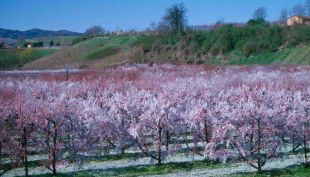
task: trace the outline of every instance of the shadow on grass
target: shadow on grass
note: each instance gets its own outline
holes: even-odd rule
[[[216,168],[217,163],[219,162],[212,162],[205,160],[201,161],[189,162],[176,162],[166,163],[162,165],[141,165],[131,166],[119,168],[95,169],[87,170],[83,170],[75,172],[64,173],[60,173],[56,176],[63,177],[79,177],[86,176],[84,177],[97,176],[134,176],[155,175],[159,175],[172,173],[178,171],[186,171],[186,172],[194,170],[206,168],[206,167],[211,168]],[[31,175],[34,177],[49,177],[54,176],[51,174],[42,174],[38,175]]]

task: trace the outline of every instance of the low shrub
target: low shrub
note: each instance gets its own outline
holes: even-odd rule
[[[40,54],[39,54],[38,50],[34,49],[28,49],[24,51],[19,55],[20,63],[23,64],[36,60],[36,59],[40,58]]]

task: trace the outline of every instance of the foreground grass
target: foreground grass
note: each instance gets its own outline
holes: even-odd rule
[[[236,177],[254,177],[252,176],[259,177],[309,177],[310,175],[310,168],[305,168],[304,166],[300,166],[301,165],[292,167],[289,168],[273,170],[269,170],[263,171],[263,173],[262,174],[252,173],[247,173],[241,174],[231,175],[229,176]]]
[[[143,163],[132,163],[131,159],[135,159],[140,153],[126,153],[124,154],[113,154],[101,156],[85,156],[85,162],[84,169],[80,169],[81,171],[77,169],[72,171],[72,164],[62,169],[58,169],[59,171],[58,176],[72,177],[75,176],[94,176],[98,177],[113,176],[137,176],[160,175],[180,175],[182,176],[195,174],[201,176],[205,175],[216,176],[217,172],[222,174],[218,176],[250,177],[255,176],[263,177],[276,176],[284,177],[289,176],[310,176],[310,168],[304,168],[303,165],[297,165],[293,164],[281,169],[275,169],[263,170],[263,174],[258,174],[254,172],[245,172],[243,168],[236,170],[233,168],[239,168],[239,165],[246,165],[239,162],[241,164],[229,163],[225,164],[218,162],[213,162],[201,159],[202,160],[178,162],[167,162],[160,166],[155,164]],[[38,176],[48,177],[52,176],[50,172],[45,170],[31,176],[39,177]],[[30,161],[30,167],[39,167],[37,161]],[[120,165],[123,163],[118,164],[118,161],[124,162],[127,164]],[[103,162],[109,162],[107,163],[101,163]],[[41,170],[40,168],[35,170]],[[24,173],[19,173],[20,175]]]
[[[153,164],[132,164],[128,161],[128,165],[124,166],[113,165],[108,167],[109,166],[95,165],[95,164],[103,162],[115,163],[117,164],[119,160],[134,159],[139,153],[126,153],[122,155],[118,154],[96,157],[98,156],[90,157],[86,157],[85,166],[86,170],[65,172],[62,170],[57,176],[71,177],[76,176],[94,176],[98,177],[113,176],[138,176],[159,175],[180,174],[181,176],[195,174],[200,174],[199,171],[202,171],[201,175],[210,173],[211,176],[221,171],[222,168],[225,172],[221,176],[225,176],[244,177],[250,177],[254,176],[263,177],[268,177],[273,176],[277,177],[298,176],[302,177],[306,176],[310,176],[310,168],[306,168],[302,165],[292,165],[285,168],[279,169],[263,170],[263,174],[257,174],[256,172],[252,172],[234,171],[233,168],[237,167],[233,163],[223,164],[219,162],[213,162],[205,160],[190,161],[182,162],[167,162],[160,166]],[[41,174],[33,175],[31,176],[39,177],[37,176],[49,177],[53,175],[45,171]],[[30,167],[35,167],[38,165],[36,161],[32,161]],[[230,172],[229,168],[233,174],[229,174],[228,169]],[[94,167],[89,168],[87,164]]]
[[[77,172],[64,173],[60,173],[56,176],[61,177],[89,177],[96,176],[100,177],[117,176],[122,176],[133,177],[137,176],[158,175],[164,175],[176,173],[189,172],[194,170],[213,169],[223,167],[223,164],[213,163],[206,161],[197,161],[195,162],[186,162],[170,163],[164,164],[160,166],[156,165],[144,165],[134,166],[123,168],[113,168],[102,170],[98,169],[81,171]],[[255,172],[247,173],[231,174],[228,176],[237,177],[287,177],[310,177],[310,168],[303,168],[305,167],[300,165],[298,166],[294,166],[287,168],[283,169],[269,170],[265,170],[261,175]],[[31,175],[34,177],[52,177],[52,174],[41,174],[39,175]]]

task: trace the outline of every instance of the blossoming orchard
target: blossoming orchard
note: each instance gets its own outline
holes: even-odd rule
[[[262,66],[243,67],[239,66],[219,67],[204,66],[174,65],[167,64],[150,66],[137,64],[122,66],[102,71],[81,71],[57,72],[53,71],[31,72],[0,72],[0,176],[10,170],[22,166],[27,177],[30,169],[28,159],[31,155],[42,155],[37,165],[44,166],[56,175],[58,165],[67,162],[81,164],[86,156],[93,156],[112,153],[123,154],[129,150],[137,152],[139,157],[150,157],[159,165],[165,162],[166,158],[176,153],[191,153],[198,156],[202,156],[211,161],[231,162],[235,161],[244,162],[261,172],[265,164],[273,159],[287,155],[283,149],[289,148],[293,151],[303,152],[303,161],[308,166],[309,160],[307,152],[310,140],[310,67]]]

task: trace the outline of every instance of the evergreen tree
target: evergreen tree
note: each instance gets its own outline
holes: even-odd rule
[[[50,47],[51,45],[51,47],[55,45],[52,39],[49,44]]]

